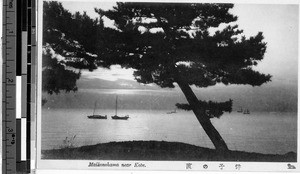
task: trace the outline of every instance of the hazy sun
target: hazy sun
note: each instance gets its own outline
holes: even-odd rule
[[[111,81],[116,81],[122,79],[126,80],[130,80],[134,81],[134,77],[133,74],[134,70],[130,68],[131,69],[125,69],[118,65],[112,65],[110,69],[100,68],[91,72],[89,71],[83,71],[82,73],[82,77],[85,78],[92,79],[96,78]]]

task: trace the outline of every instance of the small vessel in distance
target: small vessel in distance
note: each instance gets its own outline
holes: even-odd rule
[[[241,107],[240,110],[237,110],[238,113],[249,114],[250,114],[250,111],[247,109],[242,110],[244,109]]]
[[[91,116],[86,116],[90,119],[107,119],[107,115],[103,116],[104,115],[89,115]]]
[[[239,111],[238,109],[237,112],[242,113],[243,111],[242,106]]]
[[[118,119],[122,120],[126,120],[130,117],[128,115],[121,117],[123,116],[119,116],[115,115],[116,116],[112,116],[112,119]]]
[[[167,112],[167,114],[172,114],[177,113],[176,109],[172,110],[174,111]]]
[[[250,114],[250,112],[247,108],[246,110],[244,110],[243,114]]]
[[[93,115],[86,116],[90,119],[107,119],[107,115],[103,116],[104,115],[95,115],[95,113],[97,102],[95,102],[94,111],[93,110]]]
[[[128,115],[124,116],[119,116],[117,115],[118,101],[118,96],[116,96],[116,102],[115,111],[115,115],[110,117],[113,119],[124,120],[126,120],[130,117]]]

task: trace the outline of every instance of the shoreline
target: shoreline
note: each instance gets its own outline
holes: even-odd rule
[[[234,151],[219,152],[214,149],[206,148],[189,144],[177,142],[155,141],[125,141],[121,142],[113,142],[77,147],[47,150],[42,150],[42,159],[66,159],[89,160],[152,160],[165,161],[169,160],[176,161],[221,161],[262,162],[297,162],[297,153],[293,152],[289,152],[283,155],[277,154],[265,154],[252,152]]]

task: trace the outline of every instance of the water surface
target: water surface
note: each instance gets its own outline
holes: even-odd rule
[[[130,115],[129,120],[112,120],[110,116],[114,114],[114,110],[97,110],[97,114],[103,114],[109,116],[107,120],[88,119],[87,116],[92,114],[92,109],[43,109],[42,114],[42,150],[59,148],[65,145],[63,141],[68,137],[68,139],[76,135],[75,139],[71,143],[75,146],[89,145],[114,141],[150,140],[182,142],[204,147],[208,147],[213,148],[213,145],[192,112],[180,111],[175,114],[167,114],[168,111],[162,110],[123,110],[119,111],[118,115]],[[212,119],[212,122],[225,140],[228,146],[232,150],[240,150],[250,152],[254,152],[276,154],[283,154],[292,151],[296,152],[297,148],[297,117],[296,113],[253,113],[246,115],[239,113],[233,112],[229,114],[225,114],[219,119]]]

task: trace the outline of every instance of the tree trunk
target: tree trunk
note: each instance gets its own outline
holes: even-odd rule
[[[196,117],[206,133],[214,145],[216,149],[217,150],[222,151],[226,151],[229,149],[228,148],[225,142],[219,133],[212,124],[209,118],[205,112],[204,109],[199,106],[199,101],[189,85],[189,84],[184,81],[179,79],[177,82],[179,86],[183,92]]]

